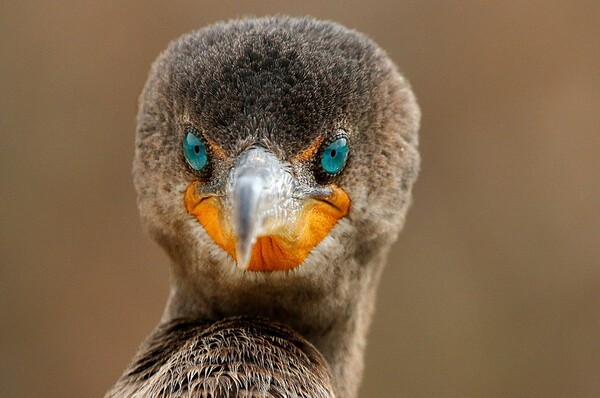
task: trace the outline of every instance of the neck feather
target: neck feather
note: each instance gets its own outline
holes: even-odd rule
[[[182,318],[215,322],[231,316],[247,315],[263,317],[290,326],[315,346],[323,354],[329,365],[337,397],[354,397],[357,393],[363,369],[363,360],[366,337],[371,321],[374,304],[376,287],[381,269],[383,253],[368,264],[349,264],[348,268],[360,267],[363,272],[341,274],[337,284],[326,291],[318,289],[313,286],[296,286],[271,284],[230,287],[219,280],[213,280],[209,283],[194,283],[195,279],[182,273],[178,273],[176,269],[190,269],[176,266],[169,299],[161,322],[167,322],[176,318]],[[306,294],[307,289],[313,294]]]

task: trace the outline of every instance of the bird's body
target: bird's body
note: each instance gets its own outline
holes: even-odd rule
[[[330,376],[333,393],[339,397],[355,397],[361,377],[363,351],[374,303],[375,291],[387,252],[402,226],[418,170],[417,133],[420,115],[412,90],[383,51],[365,36],[336,24],[304,18],[265,18],[230,21],[194,32],[175,41],[156,61],[140,99],[134,168],[134,176],[141,216],[149,232],[169,254],[173,267],[172,291],[161,323],[168,326],[177,319],[209,325],[234,316],[258,317],[288,326],[302,337],[290,333],[284,339],[303,339],[315,346],[329,368],[316,374]],[[157,347],[165,347],[160,363],[166,373],[182,378],[206,374],[206,368],[198,369],[176,361],[197,356],[193,350],[202,350],[206,329],[191,328],[195,344],[182,346],[174,351],[152,341],[172,340],[159,329],[136,357],[144,359],[149,351],[160,357]],[[144,382],[156,382],[157,378],[131,377],[137,366],[135,360],[109,397],[133,397],[131,386],[162,392],[161,387],[143,387]],[[217,396],[171,393],[147,397]],[[321,390],[329,394],[329,377],[321,380]],[[307,384],[319,383],[307,373]]]
[[[242,398],[281,397],[324,398],[333,397],[326,362],[314,347],[291,329],[264,319],[244,317],[232,317],[210,324],[192,320],[175,319],[160,325],[144,344],[128,370],[111,390],[107,396],[140,398],[151,397],[179,397],[184,398],[207,397],[238,397]]]

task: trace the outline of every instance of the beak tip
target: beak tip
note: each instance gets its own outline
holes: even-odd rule
[[[236,249],[236,264],[240,270],[247,271],[250,262],[250,258],[252,250],[253,244],[248,245],[238,245]]]

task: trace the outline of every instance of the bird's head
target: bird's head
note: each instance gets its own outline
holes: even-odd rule
[[[384,52],[364,36],[334,23],[307,19],[269,18],[216,24],[173,41],[154,64],[140,100],[134,168],[134,176],[141,213],[147,228],[173,259],[177,274],[207,289],[216,285],[223,289],[260,284],[267,286],[319,281],[324,290],[335,288],[338,281],[359,277],[376,260],[380,260],[395,239],[403,223],[418,169],[417,134],[420,114],[411,89]]]

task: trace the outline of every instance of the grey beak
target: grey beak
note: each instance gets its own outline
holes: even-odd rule
[[[232,208],[233,219],[231,223],[237,238],[236,245],[236,258],[238,267],[244,270],[248,269],[253,247],[259,237],[272,234],[298,216],[300,205],[297,193],[301,190],[298,182],[284,167],[280,161],[269,151],[259,146],[248,150],[241,155],[231,173],[228,186],[228,199]]]

